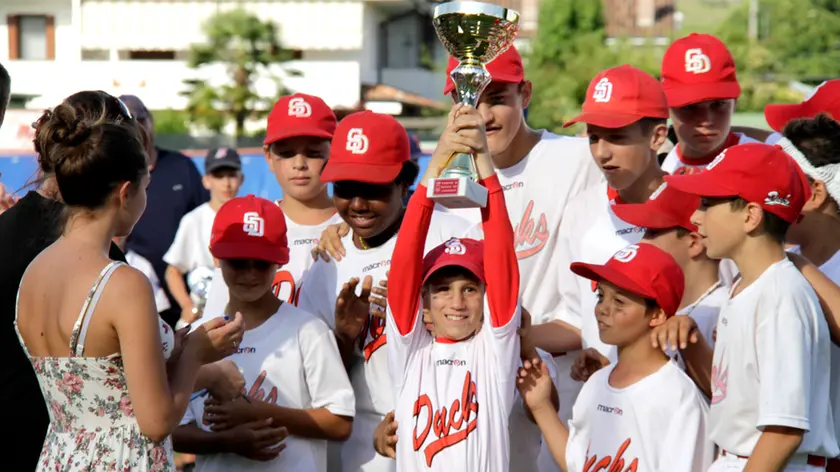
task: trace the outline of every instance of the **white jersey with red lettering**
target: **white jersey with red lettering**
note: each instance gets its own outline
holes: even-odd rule
[[[594,282],[571,273],[570,266],[573,262],[604,264],[618,251],[628,245],[638,243],[644,234],[644,229],[626,222],[617,217],[612,209],[613,202],[609,200],[607,183],[603,182],[588,189],[571,201],[567,207],[555,253],[563,303],[567,318],[577,320],[574,324],[581,327],[583,348],[595,348],[613,362],[617,361],[617,352],[614,346],[610,346],[601,342],[594,311],[597,301],[597,296]]]
[[[617,365],[611,365],[594,373],[584,386],[574,407],[573,418],[570,423],[566,455],[568,471],[598,471],[705,472],[712,462],[714,453],[713,443],[708,440],[707,419],[709,408],[705,400],[691,379],[673,362],[667,361],[659,370],[627,387],[617,388],[610,385],[610,376]]]
[[[354,394],[339,354],[333,334],[322,320],[285,302],[277,312],[260,325],[246,331],[236,353],[229,357],[239,368],[245,381],[245,394],[252,400],[300,410],[325,408],[333,414],[352,417],[355,410]],[[284,442],[286,447],[277,458],[265,462],[250,460],[235,454],[226,453],[198,455],[196,459],[196,472],[258,471],[263,472],[327,472],[327,441],[290,435]],[[209,427],[202,422],[205,397],[198,397],[191,401],[181,424],[195,423],[201,430],[209,431]]]
[[[372,314],[365,329],[363,341],[357,350],[358,361],[350,367],[350,378],[356,396],[356,415],[351,436],[342,446],[342,472],[374,472],[393,471],[395,466],[394,460],[377,455],[373,448],[372,439],[375,429],[387,413],[394,409],[386,352],[382,347],[386,345],[385,321]],[[322,318],[331,328],[335,330],[335,303],[344,283],[355,277],[362,280],[367,276],[372,276],[374,285],[386,279],[396,240],[396,235],[379,247],[361,250],[354,245],[351,232],[341,240],[347,254],[339,261],[317,261],[308,271],[301,285],[299,304],[301,308]],[[455,215],[436,213],[432,220],[426,245],[426,252],[454,237],[480,238],[481,233],[477,226]],[[361,282],[357,287],[357,294],[361,292]]]
[[[789,260],[785,259],[770,266],[758,279],[728,300],[719,315],[711,378],[712,394],[709,429],[711,439],[723,450],[731,455],[747,457],[751,456],[765,426],[780,426],[805,430],[802,442],[785,470],[797,470],[808,461],[808,456],[835,457],[840,453],[836,439],[830,398],[830,379],[825,373],[830,371],[831,344],[827,323],[813,288]]]
[[[389,337],[388,350],[393,392],[397,392],[395,419],[402,426],[398,429],[397,462],[399,472],[454,471],[507,472],[510,468],[509,418],[514,405],[516,386],[516,373],[520,365],[518,334],[521,310],[517,304],[515,315],[504,326],[494,327],[491,322],[490,303],[485,295],[484,323],[478,333],[468,339],[457,342],[443,342],[432,337],[422,324],[422,316],[416,316],[413,329],[404,336],[399,333],[389,308],[386,329]]]
[[[344,221],[336,214],[323,223],[316,225],[302,225],[294,222],[286,215],[287,237],[290,253],[290,261],[278,270],[272,288],[276,296],[282,300],[297,305],[300,283],[306,271],[314,264],[314,260],[311,256],[311,250],[317,246],[323,232],[329,225],[338,224]],[[229,293],[221,272],[221,268],[215,268],[204,311],[207,316],[202,316],[202,322],[215,317],[222,315],[228,302]]]
[[[705,158],[694,159],[683,157],[679,149],[679,145],[676,145],[668,154],[661,165],[661,169],[671,174],[679,175],[692,172],[695,170],[703,170],[717,156],[713,155]],[[736,145],[757,142],[758,141],[742,133],[731,132],[728,136],[723,149]]]

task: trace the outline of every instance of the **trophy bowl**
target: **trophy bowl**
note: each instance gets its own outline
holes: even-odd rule
[[[193,303],[193,310],[192,317],[197,319],[202,316],[213,275],[213,270],[206,267],[199,267],[191,271],[187,276],[187,285],[190,292],[190,297]]]
[[[447,50],[459,63],[449,75],[455,86],[456,100],[461,103],[477,107],[480,96],[492,79],[485,65],[510,48],[518,32],[520,13],[497,5],[479,2],[449,2],[438,5],[434,10],[433,23],[437,36]],[[455,154],[449,160],[438,178],[432,180],[427,190],[427,197],[448,208],[464,208],[485,207],[487,198],[487,190],[477,182],[478,178],[474,156],[467,154]]]

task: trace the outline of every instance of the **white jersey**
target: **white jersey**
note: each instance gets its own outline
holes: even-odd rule
[[[678,144],[670,151],[664,160],[661,165],[661,169],[670,174],[679,173],[696,169],[701,170],[705,169],[708,164],[713,160],[715,156],[711,156],[707,159],[693,159],[683,158],[679,150]],[[738,133],[732,132],[724,145],[728,148],[734,145],[759,142],[742,133]],[[685,171],[677,172],[684,168]]]
[[[184,275],[200,267],[213,268],[214,264],[213,258],[209,250],[212,227],[216,212],[208,203],[204,203],[182,217],[173,242],[163,257],[163,261],[177,269]]]
[[[581,329],[584,348],[595,348],[613,362],[617,361],[617,352],[615,347],[606,345],[601,341],[594,312],[598,300],[593,281],[575,275],[570,269],[571,262],[581,262],[595,264],[605,264],[615,253],[628,245],[638,243],[644,235],[644,229],[626,222],[617,217],[612,208],[613,203],[608,198],[608,187],[605,181],[588,189],[569,203],[560,232],[558,246],[556,251],[557,271],[560,276],[563,304],[564,308],[567,312],[565,316]]]
[[[765,144],[774,145],[782,138],[785,137],[780,133],[776,132],[772,132],[765,140]]]
[[[137,269],[147,276],[152,286],[155,300],[156,308],[159,313],[171,308],[170,302],[154,269],[150,262],[145,258],[132,250],[128,249],[125,253],[126,262],[133,267]]]
[[[834,431],[833,418],[829,400],[829,378],[824,374],[830,370],[830,341],[828,328],[817,297],[810,285],[790,261],[785,259],[770,266],[757,280],[730,299],[720,312],[711,378],[712,394],[710,420],[710,438],[722,449],[734,455],[747,457],[751,455],[765,425],[783,426],[805,430],[804,438],[791,463],[803,462],[806,455],[833,457],[839,453]]]
[[[659,370],[625,388],[613,388],[608,382],[616,364],[604,368],[593,374],[584,386],[574,407],[573,418],[570,423],[566,460],[569,471],[610,471],[705,472],[713,461],[714,449],[707,435],[707,418],[709,407],[691,379],[674,362],[667,362]]]
[[[278,270],[272,288],[275,295],[282,300],[296,305],[299,293],[300,283],[306,271],[315,263],[310,251],[317,246],[324,230],[330,225],[342,223],[342,219],[336,214],[323,223],[315,225],[302,225],[294,222],[286,215],[287,237],[290,253],[290,261]],[[220,269],[216,267],[207,298],[202,321],[222,315],[228,302],[229,293]]]
[[[720,310],[722,306],[726,304],[728,297],[728,288],[724,286],[722,282],[718,282],[691,304],[684,307],[677,312],[677,315],[685,315],[689,316],[696,322],[698,330],[702,335],[709,347],[713,349],[715,344],[715,331]],[[685,369],[685,364],[683,359],[678,352],[673,356],[680,367]]]
[[[357,351],[359,358],[350,368],[350,378],[356,397],[356,415],[351,436],[342,446],[342,467],[344,472],[371,471],[394,471],[394,461],[376,454],[372,445],[372,439],[375,429],[387,413],[394,409],[394,404],[385,351],[382,347],[386,345],[385,321],[371,314],[365,330],[364,339]],[[396,235],[384,244],[376,248],[361,250],[354,245],[351,232],[341,240],[347,254],[339,261],[317,261],[309,270],[301,285],[299,304],[301,308],[322,318],[331,328],[335,329],[334,309],[337,297],[344,284],[352,278],[372,276],[374,286],[386,278],[396,240]],[[425,248],[427,252],[453,237],[481,238],[480,232],[476,226],[455,215],[436,213],[432,220]],[[357,287],[357,293],[361,292],[361,282]]]
[[[518,329],[520,325],[521,308],[517,305],[514,314],[504,326],[492,326],[489,299],[485,296],[483,325],[476,335],[459,342],[442,342],[434,339],[422,324],[422,313],[415,315],[414,327],[404,336],[398,331],[390,308],[386,325],[388,336],[388,362],[397,404],[395,419],[401,426],[398,430],[397,463],[399,472],[454,471],[508,472],[510,466],[509,441],[509,417],[514,405],[516,386],[516,374],[520,365]]]
[[[284,407],[302,410],[324,408],[336,415],[354,417],[355,405],[353,391],[341,360],[333,334],[322,320],[285,302],[279,310],[262,324],[245,332],[237,352],[228,357],[237,364],[245,380],[246,395],[253,401],[261,401]],[[265,462],[255,461],[233,454],[197,455],[196,460],[196,472],[262,471],[267,472],[326,472],[327,441],[290,436],[284,442],[286,447],[277,458]],[[201,430],[210,431],[202,421],[205,397],[200,397],[191,401],[181,424],[195,423]]]

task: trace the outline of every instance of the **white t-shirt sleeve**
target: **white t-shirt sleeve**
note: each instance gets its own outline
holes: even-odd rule
[[[591,400],[586,397],[591,397],[593,385],[588,382],[583,387],[573,407],[572,417],[568,423],[569,434],[566,446],[566,459],[568,471],[579,471],[583,470],[586,459],[586,455],[590,439],[587,429],[585,414],[587,408]]]
[[[386,344],[389,375],[392,382],[394,391],[398,394],[405,381],[405,376],[409,375],[408,368],[412,354],[419,352],[423,344],[431,342],[431,336],[424,326],[421,303],[419,307],[419,312],[416,317],[414,325],[409,333],[403,336],[398,331],[390,307],[386,307],[386,317],[385,330],[388,341]]]
[[[298,335],[302,353],[303,367],[307,386],[311,400],[312,408],[324,408],[336,415],[355,417],[355,400],[353,390],[340,356],[334,335],[322,320],[314,318],[301,327]]]
[[[195,213],[191,212],[182,217],[173,242],[163,257],[164,262],[178,269],[183,275],[198,267],[198,262],[193,256],[193,246],[200,243],[194,228],[198,223]]]
[[[708,411],[705,401],[696,396],[693,391],[688,391],[684,396],[683,400],[676,410],[669,412],[669,419],[664,419],[664,423],[668,425],[662,444],[657,446],[663,455],[659,460],[659,470],[666,471],[706,472],[713,461],[714,455],[713,443],[708,439],[707,423]],[[679,418],[678,422],[673,420]]]
[[[760,429],[766,426],[784,426],[808,431],[810,427],[809,411],[811,376],[826,374],[812,371],[810,353],[816,342],[813,338],[814,329],[811,320],[823,316],[822,312],[813,314],[820,309],[813,304],[805,294],[779,286],[765,290],[766,296],[760,300],[756,309],[756,346],[760,383],[758,417],[756,426]]]
[[[335,320],[334,309],[336,300],[332,293],[336,286],[336,273],[335,266],[320,259],[308,270],[301,283],[300,294],[297,306],[303,310],[312,314],[324,321],[330,329],[335,330]]]
[[[495,365],[499,367],[502,378],[506,378],[506,376],[515,377],[521,364],[520,351],[520,338],[517,331],[521,324],[521,304],[517,302],[514,314],[508,323],[502,326],[496,327],[492,326],[489,308],[485,308],[483,328],[491,331],[492,335],[493,351],[496,358]],[[485,294],[485,307],[490,305]]]

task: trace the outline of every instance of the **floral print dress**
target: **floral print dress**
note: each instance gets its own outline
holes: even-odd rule
[[[160,442],[153,441],[141,433],[133,409],[127,386],[121,355],[116,353],[103,357],[83,357],[85,339],[90,320],[103,289],[111,275],[122,263],[112,262],[103,269],[85,301],[71,336],[70,357],[31,357],[18,330],[16,313],[15,326],[18,338],[33,366],[49,411],[50,423],[36,471],[66,472],[75,471],[93,472],[97,471],[142,472],[175,471],[171,439]],[[167,324],[160,320],[160,330],[165,358],[170,357],[174,345],[174,334]]]

